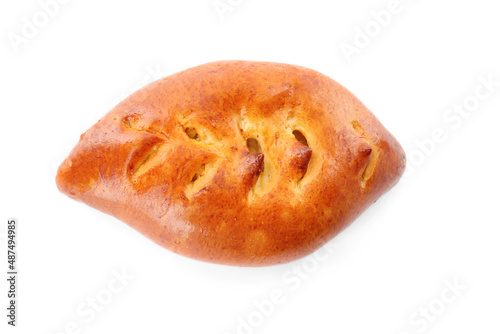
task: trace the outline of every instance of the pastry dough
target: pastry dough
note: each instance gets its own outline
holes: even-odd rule
[[[398,181],[405,167],[405,154],[399,143],[355,96],[337,82],[315,71],[302,67],[276,63],[243,61],[221,61],[195,67],[154,82],[132,94],[113,109],[81,136],[80,141],[59,168],[56,180],[59,188],[64,194],[120,219],[160,245],[175,252],[195,259],[224,264],[244,266],[261,266],[289,262],[313,252],[341,231]]]

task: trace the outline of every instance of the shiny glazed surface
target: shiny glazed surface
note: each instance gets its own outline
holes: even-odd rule
[[[109,112],[82,136],[79,142],[60,167],[56,179],[59,189],[65,194],[122,220],[155,242],[179,254],[205,261],[239,266],[260,266],[289,262],[313,252],[340,232],[378,198],[393,186],[402,175],[406,157],[398,142],[354,95],[333,80],[315,71],[297,66],[267,62],[221,61],[198,66],[157,81],[134,93]]]

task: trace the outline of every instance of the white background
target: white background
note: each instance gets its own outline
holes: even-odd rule
[[[457,1],[401,0],[397,11],[382,28],[371,13],[387,9],[391,1],[292,1],[232,0],[231,10],[219,15],[210,0],[188,1],[70,1],[57,7],[45,23],[41,5],[35,0],[3,1],[0,7],[1,213],[1,268],[6,268],[6,221],[10,216],[19,219],[18,241],[19,291],[18,327],[6,326],[7,284],[0,279],[1,332],[16,333],[379,333],[500,333],[500,292],[499,145],[498,134],[500,90],[498,83],[482,101],[474,97],[475,92],[488,93],[479,78],[500,82],[500,22],[494,0]],[[162,249],[121,222],[60,194],[54,184],[55,170],[81,135],[119,100],[147,82],[199,64],[222,59],[264,60],[296,64],[318,70],[343,84],[363,101],[404,146],[413,172],[361,216],[353,225],[329,243],[331,254],[323,250],[321,262],[312,256],[289,264],[262,268],[237,268],[197,262]],[[471,111],[466,118],[448,110],[466,100]],[[357,42],[357,53],[347,58],[340,47]],[[87,303],[95,298],[106,304],[94,312]],[[114,282],[114,274],[124,271],[129,277],[125,283]],[[282,292],[280,303],[269,306],[270,295]],[[358,31],[369,27],[371,36],[364,42]],[[29,35],[26,20],[41,26]],[[11,40],[24,34],[28,37],[15,47]],[[441,132],[440,142],[429,143],[434,132]],[[255,303],[267,305],[261,312]],[[302,276],[292,273],[302,267]],[[460,286],[449,291],[449,284]]]

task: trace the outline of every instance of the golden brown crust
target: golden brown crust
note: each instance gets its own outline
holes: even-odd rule
[[[204,261],[234,265],[257,266],[289,262],[313,252],[341,231],[378,198],[395,184],[402,174],[405,166],[405,153],[396,140],[355,96],[335,81],[315,71],[297,66],[267,62],[221,61],[198,66],[157,81],[136,92],[119,104],[83,135],[79,142],[60,167],[56,179],[59,189],[65,194],[122,220],[159,244],[177,253]]]

